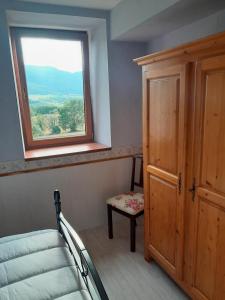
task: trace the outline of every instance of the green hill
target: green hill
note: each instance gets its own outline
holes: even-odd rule
[[[26,65],[25,67],[27,83],[29,97],[33,100],[37,100],[39,99],[34,99],[33,95],[38,95],[43,96],[50,95],[54,95],[54,99],[56,95],[60,102],[60,99],[65,100],[64,97],[68,95],[72,95],[83,96],[83,76],[82,72],[77,72],[73,73],[62,71],[52,67],[46,67]]]

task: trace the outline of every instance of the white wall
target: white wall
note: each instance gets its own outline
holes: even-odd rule
[[[225,10],[221,10],[223,11],[218,12],[207,17],[199,20],[181,28],[170,33],[155,39],[151,40],[148,45],[148,52],[152,53],[153,52],[162,50],[180,45],[198,39],[220,32],[225,31]]]
[[[77,230],[80,230],[101,225],[106,222],[106,207],[105,200],[109,197],[121,192],[128,191],[130,186],[131,162],[129,158],[83,165],[77,166],[12,176],[0,178],[0,236],[7,235],[45,228],[56,228],[55,213],[53,201],[53,192],[57,187],[61,192],[62,208],[65,216]]]
[[[119,159],[110,161],[39,172],[22,174],[13,176],[0,177],[0,235],[4,235],[55,226],[55,215],[52,203],[52,193],[55,188],[59,188],[62,192],[63,203],[65,214],[77,230],[102,225],[106,221],[105,198],[129,189],[131,165],[130,159]],[[15,89],[10,51],[6,12],[8,10],[30,13],[40,13],[57,14],[59,18],[61,14],[69,16],[73,15],[104,19],[109,26],[109,13],[104,11],[49,5],[36,4],[12,0],[8,1],[4,0],[0,4],[0,65],[1,69],[0,82],[0,163],[4,166],[4,162],[9,161],[16,165],[18,161],[23,163],[23,148]],[[146,54],[146,44],[112,42],[108,41],[109,59],[109,82],[111,114],[104,117],[110,119],[112,132],[112,147],[127,147],[131,145],[138,147],[141,141],[141,69],[132,62],[133,58]],[[100,99],[96,106],[95,111],[101,108],[102,103]],[[37,167],[43,163],[36,161]],[[109,27],[107,28],[107,34],[109,39]],[[97,78],[104,84],[103,78]],[[103,91],[98,91],[103,98]],[[102,136],[105,128],[101,128]]]
[[[98,18],[105,21],[107,25],[107,37],[109,40],[109,13],[95,10],[88,10],[74,7],[72,8],[61,6],[47,5],[10,0],[10,2],[4,1],[0,3],[0,64],[1,70],[0,91],[0,139],[1,143],[0,152],[0,162],[9,161],[14,161],[23,159],[23,148],[17,101],[14,81],[12,64],[9,43],[9,35],[6,14],[8,10],[35,14],[40,13],[58,15],[59,20],[61,15],[70,17],[74,15],[94,18]],[[110,119],[113,139],[112,146],[128,145],[139,146],[141,132],[137,130],[137,126],[135,122],[140,122],[141,92],[141,69],[131,61],[134,58],[146,54],[147,44],[143,43],[134,43],[112,42],[108,41],[109,65],[109,78],[108,82],[110,95],[110,107],[113,111],[109,117],[108,112],[105,118]],[[96,132],[100,136],[104,136],[109,127],[108,122],[106,126],[100,133],[99,127]],[[102,103],[100,97],[96,102],[95,112],[101,107]],[[102,88],[100,95],[102,97],[108,97],[108,93],[103,92],[107,90]],[[104,86],[107,84],[100,77],[95,80],[101,81],[100,85]],[[117,129],[116,124],[120,124],[121,131]],[[121,111],[125,112],[125,119]],[[131,85],[131,80],[136,81]],[[103,55],[100,59],[106,59]],[[129,109],[129,114],[126,113]],[[116,128],[115,133],[113,128]],[[124,61],[120,59],[123,57]],[[123,84],[124,88],[121,88]]]
[[[23,156],[23,148],[19,117],[15,87],[13,74],[13,70],[11,60],[11,56],[9,42],[9,37],[6,16],[4,10],[1,10],[1,4],[0,7],[0,68],[1,72],[0,79],[0,140],[0,161],[6,161],[11,159],[16,160]]]
[[[101,143],[106,145],[111,146],[111,129],[109,91],[109,83],[108,62],[108,58],[107,37],[106,28],[105,24],[101,24],[96,28],[91,31],[90,38],[90,67],[91,89],[92,105],[93,117],[95,140]]]
[[[116,146],[135,145],[142,145],[142,78],[141,68],[136,65],[133,61],[133,59],[139,57],[141,53],[146,53],[147,49],[145,43],[113,42],[109,42],[109,73],[110,81],[111,113],[112,144]]]
[[[165,10],[169,7],[180,1],[178,0],[150,0],[152,1],[146,0],[122,0],[116,7],[112,9],[111,14],[111,35],[112,39],[118,38],[123,34],[131,30],[137,26],[145,22],[156,15]]]

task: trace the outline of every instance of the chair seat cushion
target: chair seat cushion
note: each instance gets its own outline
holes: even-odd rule
[[[107,204],[111,205],[116,208],[129,214],[134,215],[135,215],[144,210],[144,195],[141,193],[131,192],[127,192],[129,193],[123,193],[108,199],[106,202]]]

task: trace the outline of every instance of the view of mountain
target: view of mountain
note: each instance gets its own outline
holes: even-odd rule
[[[60,70],[52,67],[47,67],[37,66],[25,65],[26,78],[28,89],[28,95],[56,95],[60,96],[72,95],[83,96],[83,76],[82,72],[78,72],[72,73]]]
[[[44,138],[52,136],[58,136],[62,137],[73,134],[74,136],[78,132],[80,134],[84,134],[85,127],[84,110],[83,87],[83,76],[82,72],[77,72],[73,73],[57,69],[53,67],[46,67],[27,65],[25,67],[26,79],[28,91],[29,104],[31,115],[32,134],[34,139]]]

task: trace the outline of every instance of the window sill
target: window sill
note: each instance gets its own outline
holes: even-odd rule
[[[39,159],[49,158],[65,156],[74,154],[78,154],[102,151],[109,150],[111,150],[111,147],[102,144],[96,143],[91,143],[73,145],[56,147],[46,148],[37,149],[33,150],[29,150],[25,151],[24,156],[25,160],[27,161]]]

